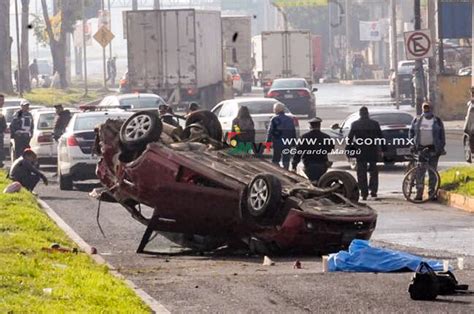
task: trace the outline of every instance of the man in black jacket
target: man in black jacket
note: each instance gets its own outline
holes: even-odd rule
[[[4,103],[4,95],[0,93],[0,168],[4,166],[3,161],[4,163],[5,158],[4,143],[4,134],[7,128],[6,120],[3,114],[2,115],[2,110]]]
[[[348,136],[349,150],[356,152],[354,157],[357,159],[357,177],[362,199],[366,200],[369,194],[369,190],[372,197],[376,199],[378,190],[378,173],[377,162],[381,153],[381,150],[385,150],[385,145],[384,140],[380,126],[377,121],[370,119],[368,109],[364,105],[359,112],[360,116],[359,120],[355,121],[352,125]],[[367,172],[368,170],[370,173],[370,180],[368,185]]]
[[[21,109],[14,114],[14,117],[10,125],[11,136],[13,137],[15,145],[15,159],[20,157],[25,149],[29,147],[30,142],[34,128],[33,123],[33,118],[29,110],[29,103],[24,101],[21,105]]]
[[[36,154],[30,149],[26,149],[23,153],[21,157],[15,160],[12,165],[10,172],[8,176],[11,180],[19,182],[24,187],[29,191],[33,191],[40,179],[42,180],[45,185],[47,185],[48,181],[46,177],[43,173],[39,171],[38,167]]]
[[[66,128],[71,118],[71,113],[69,110],[65,110],[61,104],[59,104],[54,106],[56,111],[56,115],[54,121],[54,125],[53,136],[55,141],[58,141],[59,139],[65,131]]]
[[[329,136],[321,131],[321,119],[316,117],[316,118],[309,120],[311,130],[303,135],[301,136],[300,142],[296,148],[292,163],[292,167],[293,171],[296,171],[298,163],[302,160],[304,165],[304,171],[306,175],[311,182],[318,181],[323,174],[328,170],[329,166],[328,155],[334,148],[334,144]]]

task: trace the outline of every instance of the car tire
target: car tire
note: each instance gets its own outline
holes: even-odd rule
[[[467,137],[464,140],[464,154],[466,162],[471,163],[472,163],[472,150],[471,152],[469,141]]]
[[[190,138],[190,133],[187,127],[193,124],[199,124],[203,126],[207,132],[208,136],[217,141],[222,141],[223,131],[220,123],[216,115],[210,111],[206,110],[200,110],[192,113],[189,116],[186,120],[185,127],[183,134],[183,138]]]
[[[73,190],[73,181],[71,176],[62,175],[59,169],[58,170],[59,186],[60,190],[67,191],[69,191]]]
[[[311,106],[309,109],[308,118],[309,119],[315,118],[316,116],[316,110],[315,106]]]
[[[157,114],[153,112],[142,111],[134,114],[127,119],[120,129],[120,141],[126,148],[131,150],[144,148],[149,143],[159,140],[163,128],[162,123]]]
[[[338,183],[338,184],[342,185],[338,191],[341,194],[346,198],[356,203],[359,199],[360,194],[356,179],[350,174],[346,172],[342,171],[332,171],[326,173],[322,176],[318,182],[318,187],[323,188],[329,188]]]
[[[280,181],[273,174],[259,174],[253,178],[248,186],[246,208],[250,215],[257,218],[273,218],[277,213],[280,206],[282,189]]]

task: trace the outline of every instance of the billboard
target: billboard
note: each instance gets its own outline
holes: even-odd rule
[[[441,0],[439,3],[438,13],[439,23],[439,37],[445,39],[472,38],[472,5],[471,0]]]

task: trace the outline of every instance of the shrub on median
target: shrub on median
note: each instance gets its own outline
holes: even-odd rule
[[[452,192],[464,195],[470,196],[474,196],[474,166],[464,166],[462,167],[454,167],[444,171],[440,172],[441,180],[441,189]]]
[[[22,313],[29,312],[35,313],[74,312],[86,312],[90,313],[105,312],[148,313],[149,311],[139,298],[120,280],[109,274],[107,267],[98,265],[85,253],[47,253],[41,248],[50,247],[51,243],[57,243],[65,247],[74,247],[73,243],[49,218],[39,207],[34,197],[23,189],[20,193],[0,195],[0,313]],[[5,179],[5,173],[0,170],[0,193],[9,182]]]

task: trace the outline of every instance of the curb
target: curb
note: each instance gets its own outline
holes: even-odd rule
[[[474,198],[467,196],[450,192],[443,190],[439,190],[438,195],[440,201],[444,204],[465,211],[465,212],[474,213]]]
[[[98,254],[91,254],[93,248],[81,238],[46,202],[37,197],[37,201],[41,208],[67,235],[70,239],[74,242],[98,264],[101,265],[106,265],[109,269],[109,273],[115,277],[125,282],[138,296],[152,311],[154,313],[171,313],[166,308],[142,289],[138,288],[136,284],[119,273],[117,269]]]

